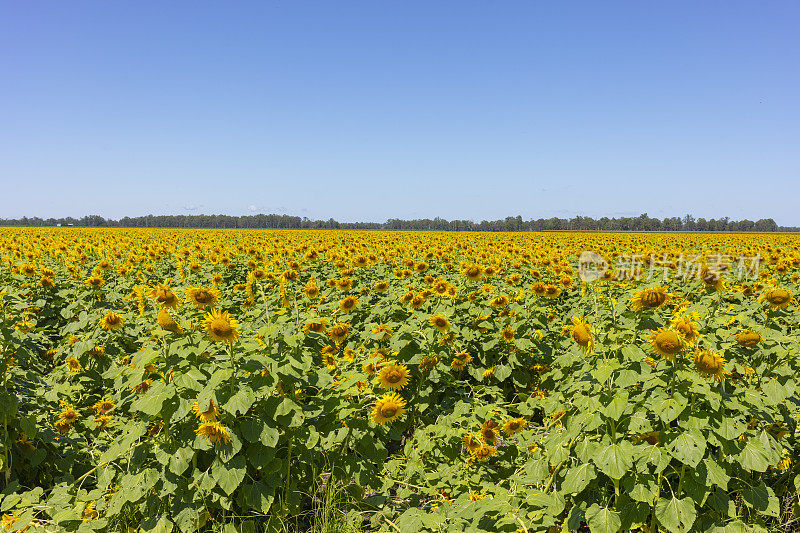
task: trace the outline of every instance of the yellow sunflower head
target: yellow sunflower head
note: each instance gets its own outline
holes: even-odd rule
[[[398,394],[394,392],[385,395],[375,402],[371,416],[373,421],[378,425],[382,425],[386,423],[390,423],[402,416],[406,411],[406,401]]]
[[[222,443],[230,443],[230,432],[228,428],[220,423],[215,421],[209,421],[207,422],[201,422],[195,433],[206,438],[208,440],[213,444]]]
[[[157,321],[159,325],[163,330],[168,331],[179,334],[183,332],[182,328],[180,326],[174,319],[170,314],[166,307],[162,307],[159,311],[157,317]]]
[[[582,319],[578,317],[573,317],[572,320],[573,325],[571,335],[576,344],[586,353],[592,353],[594,350],[594,341],[590,325]]]
[[[195,308],[202,308],[213,307],[217,302],[219,298],[219,293],[215,288],[199,287],[191,287],[186,290],[186,296],[192,303]]]
[[[795,298],[789,290],[781,287],[774,287],[765,291],[759,300],[765,302],[773,309],[784,309],[796,303]]]
[[[526,420],[523,418],[513,418],[515,419],[510,419],[504,422],[501,426],[502,431],[508,435],[511,435],[519,433],[525,429],[526,424]]]
[[[756,346],[762,342],[762,337],[759,333],[749,330],[744,330],[736,335],[736,340],[739,345],[744,347],[751,348]]]
[[[205,329],[210,338],[214,341],[219,341],[233,343],[239,339],[240,335],[238,322],[234,319],[228,316],[227,312],[215,310],[211,310],[205,317]]]
[[[447,318],[440,314],[436,314],[431,316],[428,321],[430,326],[440,333],[446,333],[450,329],[451,325]]]
[[[670,299],[670,295],[665,287],[655,287],[657,288],[643,289],[636,293],[631,300],[631,306],[636,310],[649,309],[655,309],[660,307]]]
[[[405,365],[390,364],[382,368],[378,374],[377,379],[379,386],[385,389],[392,390],[399,390],[403,388],[409,383],[410,373],[408,369]]]
[[[722,382],[725,378],[725,370],[724,365],[725,361],[722,356],[709,350],[702,350],[694,353],[694,359],[697,370],[703,377],[712,377],[716,380]]]
[[[101,319],[100,323],[100,327],[104,329],[115,330],[121,329],[124,324],[125,320],[123,317],[113,312],[109,312]]]
[[[649,336],[654,351],[664,358],[669,360],[674,363],[676,355],[685,347],[685,341],[676,331],[663,328],[659,328]]]

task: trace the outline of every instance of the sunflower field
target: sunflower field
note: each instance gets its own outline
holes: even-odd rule
[[[800,237],[791,235],[713,234],[484,233],[0,228],[0,485],[0,531],[158,532],[229,531],[315,531],[702,532],[790,531],[800,514],[797,425],[800,414],[800,324],[796,297],[800,288]]]

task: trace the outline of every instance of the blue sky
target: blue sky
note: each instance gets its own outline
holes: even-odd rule
[[[273,212],[344,221],[432,217],[475,219],[638,215],[752,218],[772,217],[781,225],[800,225],[797,200],[800,195],[800,1],[536,2],[419,1],[96,2],[72,1],[0,3],[0,180],[6,193],[0,197],[0,217],[101,215],[114,218],[148,214]]]

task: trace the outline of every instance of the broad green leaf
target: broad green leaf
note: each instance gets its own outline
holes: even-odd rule
[[[696,511],[694,503],[690,498],[679,499],[674,497],[670,499],[660,498],[656,505],[655,515],[661,526],[671,533],[687,533],[693,525],[696,518]]]
[[[217,483],[228,495],[232,494],[244,479],[246,471],[246,467],[245,458],[241,455],[237,455],[227,462],[217,459],[212,468],[212,474]]]
[[[596,504],[594,504],[586,510],[585,514],[591,533],[615,533],[620,530],[622,523],[620,514],[605,507],[601,507]]]
[[[576,467],[571,468],[567,471],[563,484],[562,482],[561,490],[568,494],[576,494],[582,491],[592,480],[596,478],[596,471],[594,466],[590,463],[582,463]]]
[[[688,466],[695,467],[702,459],[705,454],[706,444],[702,435],[689,431],[685,431],[680,433],[677,437],[667,443],[666,448],[669,453],[675,458]]]
[[[616,479],[621,479],[633,464],[633,446],[627,441],[622,441],[618,444],[613,444],[599,447],[593,458],[594,462],[600,470],[610,477]]]

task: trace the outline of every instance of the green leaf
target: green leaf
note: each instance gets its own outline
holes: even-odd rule
[[[771,488],[767,487],[763,480],[757,485],[745,487],[742,491],[742,497],[746,505],[761,513],[776,517],[779,517],[779,502]]]
[[[707,457],[704,461],[707,469],[709,482],[727,491],[727,484],[730,478],[722,467],[711,457]]]
[[[249,387],[243,386],[230,398],[223,407],[224,410],[235,416],[238,414],[245,414],[251,407],[255,400],[255,396],[253,392]]]
[[[273,490],[269,488],[266,484],[258,481],[251,485],[245,485],[242,489],[244,493],[246,503],[252,508],[263,513],[267,513],[269,510],[274,500]]]
[[[669,441],[666,446],[667,451],[675,458],[685,464],[695,468],[705,455],[706,445],[704,438],[700,435],[691,431],[684,431],[675,438]]]
[[[613,479],[621,479],[633,464],[633,446],[627,441],[622,441],[618,444],[613,444],[600,447],[594,455],[593,460],[600,470]]]
[[[594,504],[585,511],[585,516],[590,529],[591,533],[615,533],[620,530],[622,523],[620,514],[605,507],[601,507],[597,504]]]
[[[678,418],[688,405],[688,401],[680,395],[676,394],[674,398],[668,398],[654,405],[654,410],[664,423],[669,423]]]
[[[679,499],[675,497],[671,499],[660,498],[656,505],[656,517],[661,526],[671,533],[685,533],[689,531],[693,524],[696,518],[696,511],[694,503],[690,498]]]
[[[194,457],[195,451],[190,447],[184,447],[177,450],[174,455],[170,456],[169,463],[169,470],[176,475],[182,475],[191,462],[193,455]]]
[[[742,468],[750,471],[765,472],[770,465],[768,458],[768,453],[761,441],[757,439],[750,438],[742,451],[739,455],[739,461]]]
[[[231,495],[241,483],[245,477],[246,469],[245,458],[241,455],[237,455],[227,462],[223,462],[217,458],[212,468],[212,474],[218,485],[224,490],[226,494]]]
[[[587,487],[589,483],[596,478],[596,471],[594,466],[590,463],[583,463],[578,466],[567,471],[564,481],[561,487],[562,491],[569,494],[577,494]]]
[[[621,392],[614,397],[609,404],[604,407],[601,411],[606,417],[616,421],[621,418],[628,404],[628,392]]]

